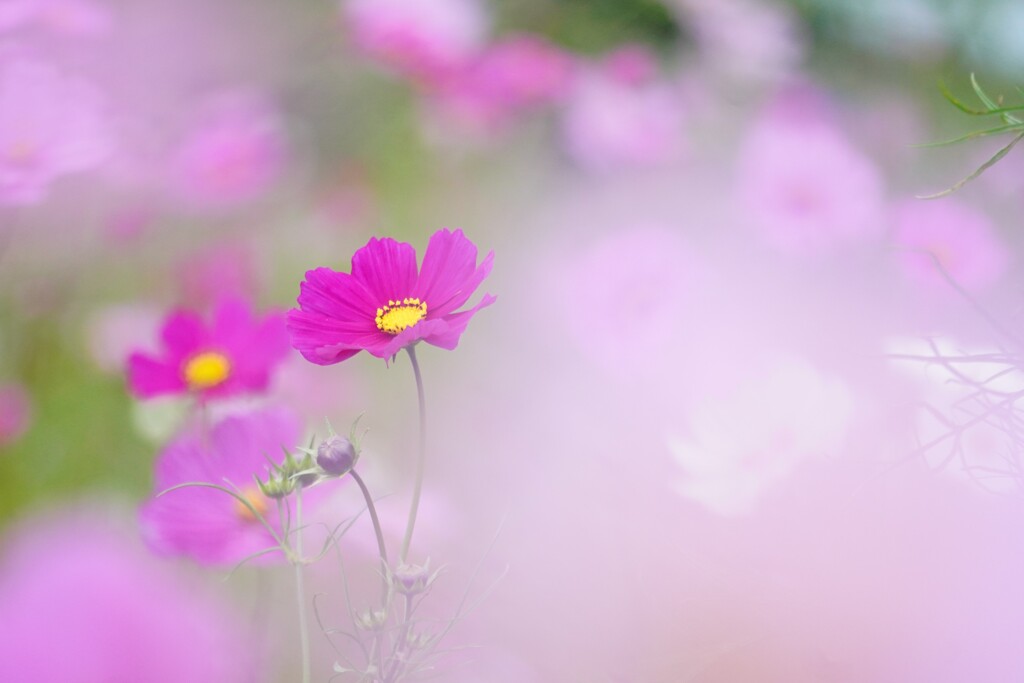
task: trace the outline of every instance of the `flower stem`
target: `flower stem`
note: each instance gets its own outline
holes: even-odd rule
[[[304,560],[302,548],[302,486],[296,488],[296,504],[295,555],[293,562],[295,568],[297,601],[302,664],[302,683],[310,683],[310,648],[304,594],[304,579],[303,574]]]
[[[378,515],[376,511],[374,502],[367,487],[362,479],[353,468],[349,473],[353,478],[361,490],[369,513],[376,537],[380,557],[382,566],[382,603],[386,604],[388,595],[388,564],[386,547]]]
[[[417,390],[419,414],[419,442],[414,489],[405,533],[402,544],[400,556],[401,563],[406,561],[416,521],[421,494],[425,466],[426,448],[426,411],[423,384],[420,369],[415,352],[414,345],[410,345],[406,348],[414,373]]]

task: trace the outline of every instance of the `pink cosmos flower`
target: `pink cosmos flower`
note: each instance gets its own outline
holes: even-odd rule
[[[365,54],[406,75],[427,84],[436,84],[461,66],[476,53],[485,38],[488,23],[486,14],[478,0],[343,0],[341,7],[343,16],[357,48]]]
[[[12,682],[121,683],[144,681],[150,683],[255,683],[261,679],[258,649],[253,647],[247,626],[218,595],[149,556],[131,534],[116,530],[118,523],[108,515],[80,510],[23,526],[5,545],[0,578],[0,680]]]
[[[460,123],[466,123],[480,130],[493,130],[507,123],[511,118],[529,108],[539,106],[562,99],[568,92],[574,73],[573,59],[569,54],[540,38],[528,35],[508,37],[488,47],[440,89],[435,99],[441,114]]]
[[[883,189],[881,176],[876,166],[851,143],[841,131],[813,112],[798,113],[783,105],[755,126],[741,148],[737,176],[739,199],[752,225],[769,244],[782,251],[807,256],[820,254],[872,238],[880,233]]]
[[[653,56],[644,60],[637,48],[631,48],[626,52],[616,52],[597,69],[578,79],[567,105],[562,123],[564,143],[569,154],[578,164],[591,171],[606,172],[624,168],[650,167],[666,164],[679,157],[683,148],[682,124],[683,120],[682,95],[673,87],[653,77]]]
[[[754,0],[674,0],[674,4],[681,10],[685,22],[692,30],[703,61],[714,71],[741,81],[781,81],[797,71],[804,57],[807,43],[799,17],[792,8],[783,3]]]
[[[470,320],[478,310],[493,303],[497,299],[487,293],[474,308],[460,312],[455,311],[465,304],[489,273],[493,263],[493,251],[477,266],[477,248],[462,232],[443,229],[432,235],[418,275],[415,250],[411,245],[388,238],[373,238],[353,255],[351,273],[340,273],[324,267],[308,271],[298,298],[299,308],[288,312],[288,324],[293,346],[311,362],[324,365],[340,362],[364,350],[380,358],[390,358],[403,348],[421,340],[444,349],[454,349]]]
[[[220,94],[209,99],[201,106],[192,127],[181,144],[172,163],[178,188],[186,198],[201,206],[216,207],[230,207],[256,199],[268,191],[281,176],[288,157],[288,147],[283,123],[275,107],[259,94],[245,91],[235,91]]]
[[[159,492],[182,483],[205,482],[236,489],[280,533],[280,526],[275,502],[262,494],[254,481],[254,474],[265,481],[269,467],[268,458],[279,463],[283,457],[282,448],[294,449],[301,437],[299,421],[289,412],[278,409],[267,409],[245,415],[229,417],[215,424],[207,438],[199,434],[187,434],[173,441],[160,455],[155,471],[155,490]],[[246,506],[223,491],[199,487],[187,487],[169,492],[146,503],[139,514],[144,537],[150,547],[160,554],[189,556],[204,564],[225,564],[238,562],[251,554],[277,545],[269,532]]]
[[[21,437],[28,428],[31,420],[31,402],[27,392],[20,385],[10,384],[0,386],[0,447],[11,444]]]
[[[996,233],[991,222],[986,215],[954,198],[947,198],[940,201],[928,202],[907,199],[895,208],[896,225],[894,242],[901,249],[898,255],[901,267],[907,277],[921,285],[945,287],[947,283],[942,270],[959,285],[970,290],[979,290],[994,284],[1005,272],[1009,264],[1009,250]]]
[[[103,116],[100,96],[94,88],[84,82],[65,77],[49,65],[17,58],[0,66],[0,203],[25,204],[38,202],[44,198],[51,183],[62,175],[95,167],[108,156],[111,146],[107,126]]]
[[[166,394],[193,393],[202,400],[265,390],[269,382],[271,370],[287,355],[288,341],[281,314],[271,314],[261,319],[255,318],[246,304],[238,299],[227,299],[216,308],[211,326],[206,325],[200,316],[191,311],[176,311],[167,318],[162,331],[164,353],[160,358],[138,352],[131,355],[128,364],[129,385],[136,397],[147,398]]]
[[[110,11],[98,3],[87,0],[7,0],[0,3],[0,31],[9,30],[31,25],[39,26],[55,33],[82,36],[90,36],[102,34],[109,30],[111,23]]]

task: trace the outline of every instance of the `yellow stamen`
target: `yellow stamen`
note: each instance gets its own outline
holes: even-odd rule
[[[231,366],[229,359],[223,354],[216,352],[203,352],[194,356],[185,363],[183,370],[184,377],[190,389],[201,390],[212,388],[224,382],[230,376]]]
[[[247,522],[256,522],[257,518],[253,511],[254,510],[265,518],[269,508],[269,504],[268,500],[260,491],[256,486],[249,486],[242,490],[240,494],[252,507],[251,509],[236,498],[234,502],[236,516]]]
[[[378,329],[392,335],[396,335],[424,319],[427,312],[427,302],[422,302],[417,298],[406,298],[399,301],[391,301],[377,309],[375,322]]]

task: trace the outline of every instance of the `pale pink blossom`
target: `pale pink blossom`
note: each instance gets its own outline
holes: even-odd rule
[[[626,226],[581,248],[579,254],[569,261],[559,260],[554,288],[558,295],[552,298],[559,311],[572,311],[599,301],[606,315],[591,316],[585,324],[581,324],[577,316],[558,315],[565,326],[564,332],[587,357],[613,374],[631,376],[661,367],[665,356],[681,342],[687,326],[687,303],[692,300],[688,291],[695,281],[696,259],[688,252],[675,230],[659,224],[636,224]]]
[[[672,84],[650,77],[638,70],[634,54],[626,64],[614,59],[578,77],[563,114],[562,127],[565,148],[572,159],[587,170],[599,172],[664,165],[679,158],[684,148],[682,129],[684,111],[681,94]]]
[[[751,129],[741,147],[737,172],[737,196],[748,223],[765,241],[781,251],[808,256],[829,252],[877,237],[882,231],[883,184],[878,168],[826,117],[813,112],[799,113],[784,105],[770,112]]]
[[[66,683],[128,682],[167,683],[253,683],[264,680],[258,662],[261,656],[251,643],[252,631],[214,591],[147,555],[132,532],[119,531],[109,515],[79,511],[24,525],[6,542],[0,565],[0,680],[25,683],[57,682]]]
[[[282,118],[275,106],[265,97],[255,92],[239,90],[220,93],[204,101],[199,107],[193,122],[173,156],[172,165],[175,185],[184,198],[196,205],[215,208],[229,208],[255,200],[269,191],[282,176],[289,157],[288,141]]]
[[[750,511],[771,487],[788,477],[802,461],[836,454],[849,427],[854,405],[852,394],[842,380],[822,374],[802,360],[787,357],[747,381],[716,396],[709,396],[690,414],[685,435],[671,437],[668,444],[683,474],[674,484],[679,493],[720,514],[740,514]]]
[[[100,164],[110,153],[112,145],[100,95],[90,84],[64,75],[50,65],[18,57],[5,62],[0,59],[0,203],[26,204],[38,202],[45,198],[53,181],[66,174],[87,170]]]
[[[0,3],[0,32],[26,27],[36,27],[59,34],[86,36],[100,35],[108,31],[112,22],[110,10],[101,3],[90,0],[5,0]]]
[[[342,0],[341,7],[343,20],[356,48],[369,57],[407,76],[428,84],[434,84],[445,78],[475,55],[485,41],[488,27],[488,16],[478,0]]]
[[[463,68],[446,80],[433,96],[431,103],[435,111],[445,119],[464,130],[466,126],[484,134],[498,131],[516,117],[531,109],[562,100],[568,94],[574,74],[574,61],[568,53],[538,37],[527,35],[519,35],[503,39],[486,48]]]
[[[907,278],[921,285],[949,290],[947,277],[967,290],[979,290],[991,286],[1006,272],[1010,261],[1009,249],[997,234],[991,221],[983,212],[955,198],[934,201],[906,200],[894,208],[895,227],[893,241],[899,250],[898,259],[901,270]]]
[[[763,0],[674,0],[692,30],[703,62],[713,71],[738,81],[769,82],[782,80],[794,73],[803,61],[806,45],[803,29],[795,12],[783,3]]]

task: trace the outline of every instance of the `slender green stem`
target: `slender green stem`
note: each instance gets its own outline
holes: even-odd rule
[[[295,493],[296,524],[295,537],[295,557],[293,561],[295,569],[297,601],[302,664],[302,683],[310,683],[310,649],[304,593],[304,579],[303,575],[304,561],[302,546],[302,487],[298,486]]]
[[[361,478],[354,469],[349,473],[356,482],[363,494],[375,533],[382,566],[382,603],[386,605],[388,594],[388,574],[389,568],[388,564],[386,547],[378,515],[376,511],[374,502],[370,493],[362,478]]]
[[[419,440],[414,489],[405,533],[402,544],[400,556],[401,562],[406,562],[415,525],[421,496],[425,465],[426,449],[426,412],[423,383],[419,365],[416,357],[414,345],[406,346],[406,348],[414,373],[417,391],[419,414]]]

